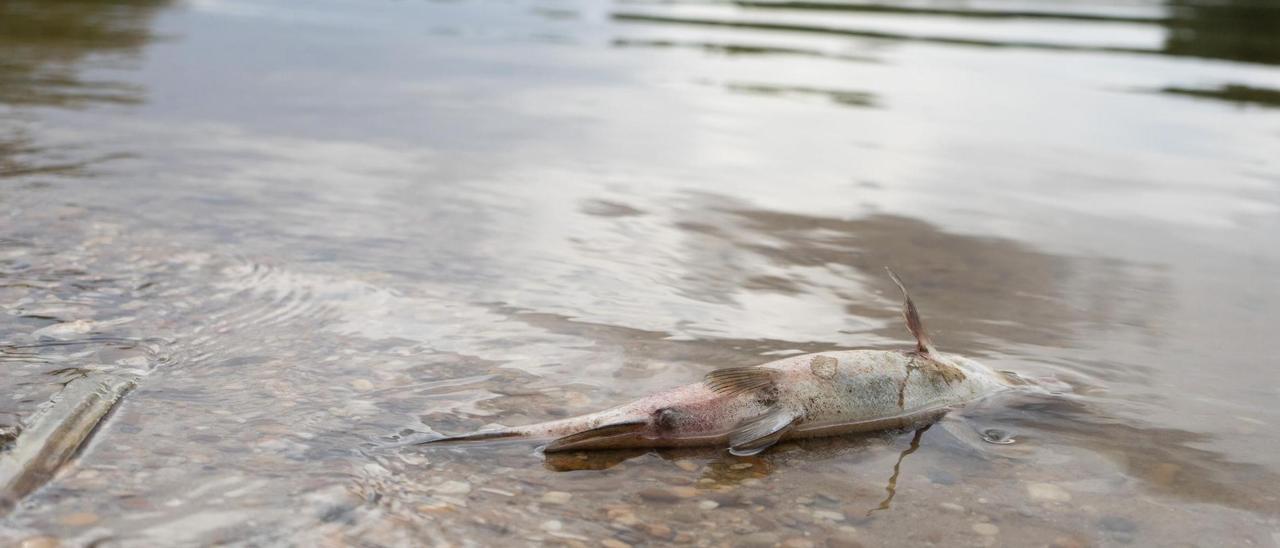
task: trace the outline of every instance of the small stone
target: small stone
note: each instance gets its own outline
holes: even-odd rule
[[[433,488],[433,491],[440,494],[451,495],[464,495],[470,493],[472,486],[468,483],[454,480],[450,480],[438,485]]]
[[[698,503],[698,507],[702,510],[707,511],[713,510],[719,507],[719,503],[713,500],[703,500]]]
[[[76,512],[63,517],[60,521],[65,525],[76,527],[81,527],[91,525],[99,521],[99,516],[90,512]]]
[[[644,531],[651,536],[663,540],[668,540],[673,536],[674,532],[669,526],[662,524],[648,524],[644,526]]]
[[[994,536],[998,535],[1000,531],[998,526],[990,523],[976,523],[972,525],[972,530],[977,533],[984,536]]]
[[[765,532],[758,532],[739,537],[734,543],[735,548],[771,548],[778,543],[778,538],[776,534]]]
[[[814,543],[807,539],[797,537],[793,537],[784,541],[781,546],[784,548],[814,548]]]
[[[942,509],[950,512],[957,513],[963,513],[967,510],[961,505],[949,502],[944,502],[939,505]]]
[[[43,536],[37,536],[29,537],[23,540],[18,544],[18,548],[57,548],[61,545],[57,537]]]
[[[350,382],[352,387],[356,390],[361,391],[367,391],[375,388],[372,382],[366,379],[356,379]]]
[[[843,513],[829,510],[816,510],[812,512],[816,518],[836,522],[841,522],[845,520],[845,516]]]
[[[712,500],[720,506],[741,506],[745,504],[743,495],[739,492],[735,491],[723,491],[719,492],[714,492],[709,495]]]
[[[610,520],[624,526],[631,527],[639,524],[639,520],[635,515],[633,511],[628,508],[621,508],[615,507],[607,510],[606,514]]]
[[[694,472],[699,468],[698,464],[692,461],[682,459],[674,462],[675,465],[681,469],[688,472]]]
[[[541,498],[542,502],[550,504],[562,505],[569,503],[573,495],[567,492],[556,491],[552,491],[544,494]]]
[[[732,470],[742,470],[753,467],[753,463],[749,462],[740,462],[731,465],[728,467]]]
[[[1100,519],[1098,523],[1100,529],[1111,532],[1124,533],[1134,533],[1138,528],[1136,523],[1126,518],[1115,516],[1109,516]]]
[[[1055,538],[1050,546],[1052,548],[1085,548],[1089,545],[1079,538],[1074,536],[1060,536]]]
[[[1162,463],[1155,466],[1152,470],[1150,480],[1157,485],[1166,486],[1171,485],[1176,479],[1182,467],[1174,463]]]
[[[416,511],[420,513],[440,513],[453,511],[455,509],[450,504],[443,502],[439,502],[435,503],[417,505]]]
[[[52,325],[36,330],[32,334],[37,337],[47,337],[64,339],[87,333],[93,330],[95,326],[94,322],[87,320],[76,320]]]
[[[698,496],[698,491],[695,487],[681,486],[676,487],[671,487],[670,490],[680,498],[690,498]]]
[[[609,538],[601,541],[601,545],[607,548],[631,548],[631,544],[615,539]]]
[[[643,499],[655,502],[665,502],[669,503],[692,497],[697,496],[698,492],[696,488],[685,486],[677,486],[673,487],[659,488],[653,487],[640,490],[638,494]]]
[[[768,495],[762,494],[751,498],[750,502],[755,505],[761,508],[773,508],[777,503],[776,497]]]
[[[827,539],[826,544],[827,548],[863,548],[863,546],[854,535],[841,532]]]
[[[1035,500],[1054,502],[1064,502],[1072,500],[1070,494],[1062,488],[1056,485],[1048,483],[1032,483],[1027,485],[1026,489],[1030,497]]]
[[[542,529],[547,531],[552,532],[560,531],[563,527],[562,521],[554,520],[548,520],[541,524]]]

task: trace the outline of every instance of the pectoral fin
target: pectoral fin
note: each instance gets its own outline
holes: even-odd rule
[[[775,408],[757,417],[743,421],[730,434],[730,453],[736,456],[750,456],[760,453],[780,440],[796,423],[799,417],[791,411],[781,408]]]
[[[610,443],[626,438],[630,438],[640,436],[646,426],[646,421],[640,420],[608,424],[555,439],[545,446],[544,451],[549,452],[565,451],[577,449],[591,449],[614,448],[618,446]]]

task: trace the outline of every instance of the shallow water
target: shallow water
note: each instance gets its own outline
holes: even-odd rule
[[[1280,298],[1280,13],[1275,3],[914,2],[897,4],[725,3],[549,0],[353,2],[8,0],[0,14],[0,446],[71,378],[113,372],[142,378],[71,465],[0,520],[0,540],[52,535],[71,545],[525,543],[759,545],[1280,545],[1280,375],[1273,343]],[[444,448],[386,448],[397,437],[546,420],[610,406],[725,366],[750,365],[798,352],[909,345],[885,264],[906,277],[940,348],[1045,381],[1060,393],[986,401],[925,430],[786,443],[754,458],[711,449],[542,456],[526,443]]]

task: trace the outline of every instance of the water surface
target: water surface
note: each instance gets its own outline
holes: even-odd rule
[[[510,543],[756,545],[1280,545],[1280,376],[1273,343],[1280,290],[1280,8],[1266,1],[875,3],[502,0],[355,2],[9,0],[0,13],[0,421],[0,447],[71,378],[109,371],[141,375],[140,383],[65,471],[0,520],[0,539],[55,535],[68,544],[506,544]],[[1051,382],[1059,394],[987,401],[926,430],[786,443],[752,459],[709,450],[574,454],[547,459],[523,443],[427,450],[381,446],[398,437],[540,421],[604,408],[727,366],[751,365],[799,352],[908,345],[886,264],[906,277],[940,348]]]

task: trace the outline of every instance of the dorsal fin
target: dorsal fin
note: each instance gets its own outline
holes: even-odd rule
[[[771,387],[780,374],[779,370],[753,366],[751,367],[734,367],[718,369],[710,372],[705,376],[704,382],[715,392],[719,394],[730,396]]]
[[[916,339],[917,345],[917,351],[933,358],[940,358],[941,356],[934,347],[923,325],[915,305],[905,285],[892,269],[886,266],[886,270],[891,278],[901,291],[904,297],[903,310],[908,329]]]

